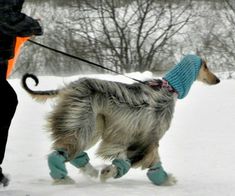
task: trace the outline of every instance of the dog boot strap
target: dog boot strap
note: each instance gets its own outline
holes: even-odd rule
[[[116,166],[117,170],[117,175],[113,178],[119,178],[126,174],[129,170],[131,166],[131,164],[129,160],[118,159],[114,159],[112,163],[112,164]]]
[[[90,160],[86,152],[82,152],[78,154],[74,159],[70,161],[71,164],[78,168],[84,167],[89,161]]]
[[[167,174],[164,170],[161,164],[161,162],[159,162],[157,163],[148,170],[147,175],[150,180],[155,184],[157,185],[161,185],[168,179],[168,175]]]
[[[58,150],[53,152],[48,156],[48,165],[50,169],[50,174],[53,179],[62,179],[66,177],[68,172],[65,166],[65,162],[66,162],[68,156],[67,155],[66,151],[62,150]]]

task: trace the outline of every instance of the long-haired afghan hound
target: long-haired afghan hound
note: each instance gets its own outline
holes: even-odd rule
[[[97,151],[97,155],[103,158],[112,160],[112,164],[102,169],[100,173],[101,180],[104,181],[110,178],[118,178],[126,174],[131,167],[140,167],[143,169],[148,169],[147,174],[148,178],[156,185],[171,185],[176,182],[175,178],[164,170],[161,163],[158,151],[159,145],[159,141],[168,129],[172,119],[176,100],[184,98],[187,94],[193,82],[197,79],[208,84],[216,84],[220,81],[214,74],[210,72],[205,62],[199,57],[195,55],[187,55],[161,79],[154,79],[139,83],[128,84],[103,80],[87,78],[83,78],[73,82],[58,90],[38,91],[31,90],[26,83],[27,78],[33,78],[38,85],[38,80],[36,76],[31,74],[25,74],[22,79],[22,83],[25,90],[31,94],[36,100],[45,100],[49,98],[57,97],[57,103],[48,118],[48,128],[52,135],[54,151],[49,154],[48,159],[48,163],[50,170],[50,174],[56,183],[72,183],[74,182],[67,174],[65,163],[69,162],[90,176],[98,177],[98,171],[89,162],[89,157],[85,151],[92,147],[99,141],[101,141]]]

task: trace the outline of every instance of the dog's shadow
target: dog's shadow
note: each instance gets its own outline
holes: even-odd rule
[[[97,186],[104,188],[116,188],[121,189],[119,188],[126,189],[130,189],[132,190],[138,187],[145,186],[154,185],[150,183],[146,180],[123,179],[121,180],[111,180],[106,182],[94,181],[93,180],[87,181],[78,182],[76,183],[76,187],[81,188],[87,188]]]

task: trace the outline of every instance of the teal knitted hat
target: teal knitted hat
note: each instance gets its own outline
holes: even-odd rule
[[[187,95],[192,84],[196,79],[199,73],[200,67],[201,67],[201,63],[202,61],[200,57],[196,55],[186,55],[183,59],[170,70],[163,78],[163,79],[167,80],[170,85],[176,90],[178,94],[178,98],[181,99],[185,97]]]

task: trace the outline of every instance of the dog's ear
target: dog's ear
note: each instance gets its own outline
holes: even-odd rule
[[[207,70],[208,69],[206,60],[202,59],[201,66],[204,70]]]

